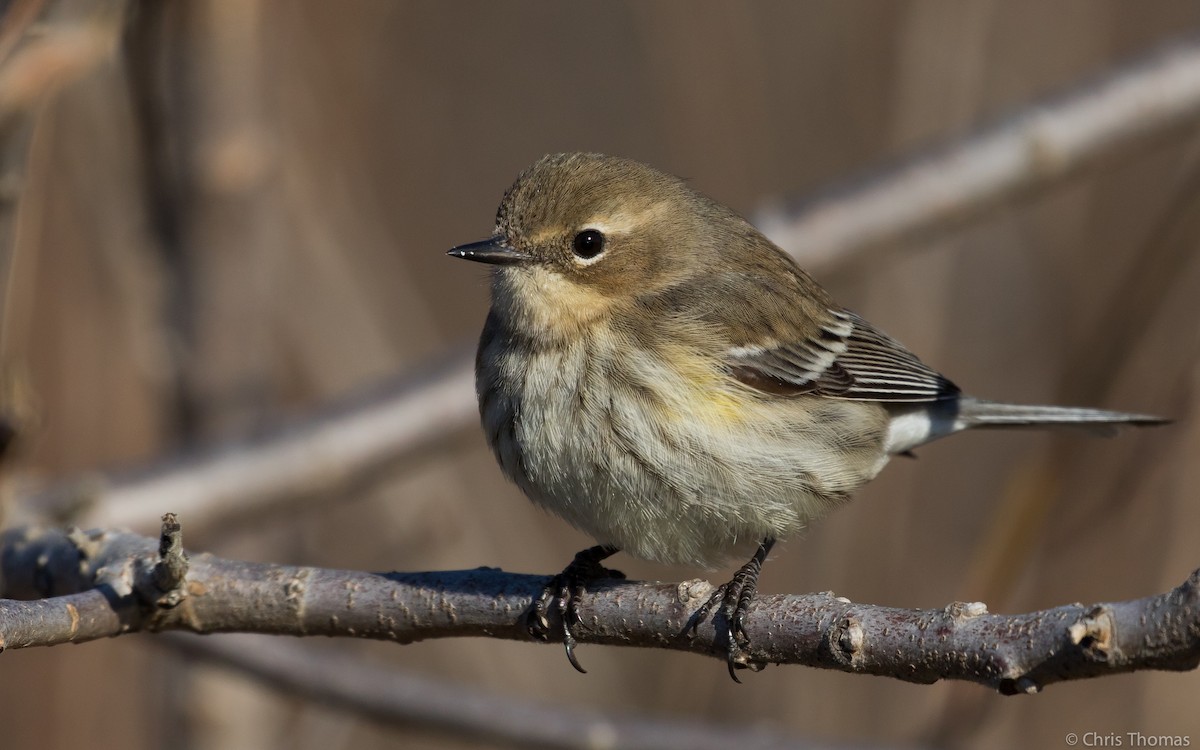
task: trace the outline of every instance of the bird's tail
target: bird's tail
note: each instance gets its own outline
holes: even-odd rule
[[[992,428],[1017,427],[1077,427],[1104,434],[1111,434],[1123,425],[1148,426],[1167,424],[1170,420],[1150,415],[1119,412],[1088,408],[1011,404],[994,402],[965,396],[959,400],[956,421],[963,428],[983,427]]]

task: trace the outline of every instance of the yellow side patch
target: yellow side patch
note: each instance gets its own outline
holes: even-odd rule
[[[707,401],[700,411],[700,415],[708,422],[718,425],[728,425],[732,423],[739,423],[746,417],[748,404],[746,399],[728,391],[717,389],[707,393]]]
[[[674,397],[669,401],[678,412],[670,416],[677,419],[692,417],[714,426],[727,426],[744,421],[749,415],[753,402],[752,398],[729,388],[727,379],[711,361],[684,347],[671,347],[666,359],[677,373]]]

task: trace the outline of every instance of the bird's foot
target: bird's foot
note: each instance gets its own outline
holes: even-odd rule
[[[563,641],[567,657],[573,667],[581,673],[586,673],[574,654],[576,642],[572,629],[582,621],[578,609],[580,596],[585,592],[587,583],[603,578],[624,579],[625,575],[619,571],[603,567],[600,562],[619,551],[614,546],[598,545],[579,552],[568,566],[560,573],[551,578],[539,597],[532,605],[527,625],[528,632],[537,640],[550,641],[550,611],[556,610],[562,623]]]
[[[747,650],[751,642],[744,628],[749,607],[757,591],[757,581],[763,564],[776,540],[768,538],[761,543],[753,557],[737,571],[730,581],[716,588],[705,603],[693,614],[689,621],[690,634],[694,637],[699,626],[715,611],[720,617],[713,619],[719,637],[723,639],[729,673],[734,682],[741,682],[736,673],[737,669],[761,670],[764,665],[752,659]]]

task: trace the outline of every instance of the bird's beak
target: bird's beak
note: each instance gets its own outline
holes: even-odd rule
[[[497,236],[489,239],[455,247],[448,251],[449,256],[496,265],[513,265],[525,263],[531,260],[530,256],[515,249],[507,244],[505,238]]]

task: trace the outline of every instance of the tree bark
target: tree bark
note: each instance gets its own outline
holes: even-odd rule
[[[84,641],[136,631],[186,630],[198,633],[240,632],[361,637],[407,643],[433,638],[471,636],[531,640],[525,621],[527,610],[549,581],[546,577],[506,573],[495,568],[417,573],[373,573],[226,560],[205,554],[185,557],[176,516],[166,514],[160,540],[112,530],[80,531],[25,527],[0,534],[0,595],[0,641],[6,649]],[[753,664],[798,664],[925,683],[952,678],[980,683],[1006,694],[1033,693],[1055,682],[1142,670],[1191,670],[1200,662],[1200,569],[1173,591],[1132,601],[1064,606],[1026,614],[991,615],[982,603],[956,603],[934,610],[904,609],[858,604],[829,593],[759,596],[752,605],[747,627]],[[582,622],[573,629],[579,643],[666,648],[725,658],[723,644],[710,620],[690,634],[689,617],[714,589],[708,582],[658,583],[610,580],[597,582],[581,599]]]

